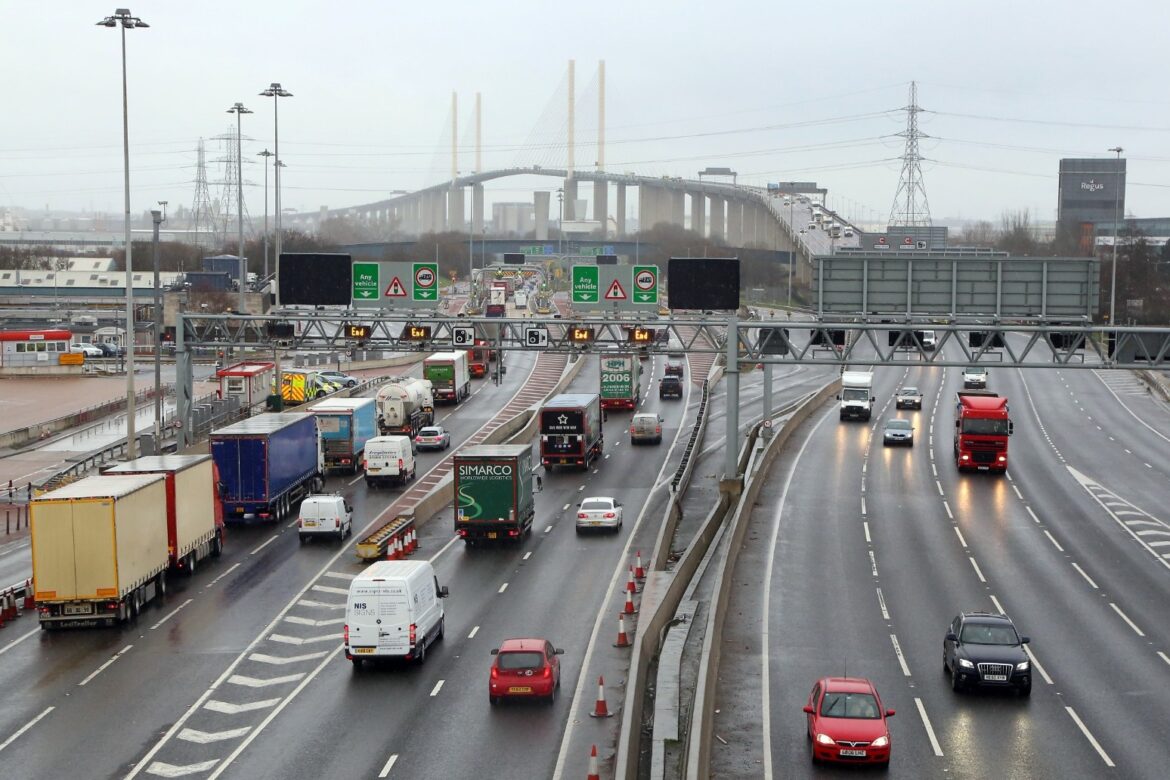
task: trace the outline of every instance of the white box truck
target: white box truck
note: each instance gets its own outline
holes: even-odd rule
[[[113,625],[135,618],[145,604],[166,594],[166,571],[169,565],[166,476],[159,474],[92,476],[32,499],[30,506],[34,591],[42,629],[100,624]]]
[[[466,351],[435,353],[424,360],[423,373],[424,379],[431,382],[435,401],[442,401],[457,404],[470,396],[470,378]]]
[[[850,419],[870,420],[875,399],[872,393],[872,385],[873,373],[866,371],[851,371],[847,370],[842,373],[841,380],[841,392],[836,396],[840,403],[840,420]]]
[[[365,660],[394,658],[424,662],[427,648],[444,637],[444,611],[441,600],[449,595],[447,587],[439,585],[432,565],[426,561],[399,560],[374,562],[351,582],[347,600],[343,640],[345,655],[357,671]]]

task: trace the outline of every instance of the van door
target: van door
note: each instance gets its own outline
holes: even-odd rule
[[[407,589],[401,581],[356,583],[351,588],[347,612],[351,653],[356,656],[405,656],[410,652],[409,633],[410,611],[408,607]]]

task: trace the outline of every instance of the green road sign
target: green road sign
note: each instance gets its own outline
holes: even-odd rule
[[[412,264],[413,270],[413,301],[438,301],[438,276],[437,263],[429,262],[417,262]]]
[[[657,305],[658,301],[658,287],[659,279],[657,266],[636,266],[632,270],[633,280],[631,296],[632,300],[635,304]]]
[[[380,297],[379,282],[379,263],[353,263],[352,268],[352,299],[357,300],[375,300]]]
[[[571,303],[577,304],[597,303],[599,298],[598,269],[596,266],[573,266],[572,273]]]

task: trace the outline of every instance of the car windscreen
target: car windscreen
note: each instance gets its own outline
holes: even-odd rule
[[[901,390],[901,395],[911,396],[915,396],[919,395],[918,389],[914,387],[906,387]]]
[[[849,401],[869,401],[869,391],[863,388],[845,388],[842,392],[842,400]]]
[[[430,427],[425,427],[419,430],[419,436],[437,436],[441,435],[439,429]]]
[[[1015,631],[1010,625],[967,624],[963,628],[960,641],[965,644],[1000,645],[1014,645],[1019,644],[1019,639]]]
[[[826,692],[822,701],[820,714],[827,717],[848,718],[877,719],[880,715],[875,698],[870,694],[858,693]]]
[[[983,368],[979,367],[968,367],[963,370],[965,375],[985,376],[987,374],[987,370]]]
[[[519,652],[508,652],[500,653],[498,657],[498,667],[503,670],[517,670],[541,668],[543,665],[543,654],[539,652],[530,652],[523,651]]]
[[[608,511],[612,509],[612,506],[609,501],[595,500],[589,501],[587,500],[582,503],[580,507],[582,511]]]
[[[911,430],[912,427],[909,421],[897,419],[888,421],[885,426],[887,430],[897,430],[906,431]]]
[[[965,418],[962,422],[962,433],[966,434],[981,435],[1008,435],[1008,421],[1003,419],[991,419]]]

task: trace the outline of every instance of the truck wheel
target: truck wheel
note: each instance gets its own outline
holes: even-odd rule
[[[443,640],[445,633],[445,617],[440,619],[439,629],[437,635],[437,641]]]
[[[352,657],[351,660],[353,667],[354,673],[358,673],[361,670],[363,661],[364,659],[357,657]]]
[[[193,577],[195,572],[197,556],[195,551],[192,551],[188,557],[187,577]]]
[[[220,530],[217,530],[212,542],[212,549],[211,553],[213,557],[220,557],[222,554],[222,534]]]
[[[425,642],[420,644],[415,655],[415,659],[417,664],[421,666],[425,663],[426,657],[426,646]]]
[[[156,584],[156,597],[161,607],[166,595],[167,589],[165,572],[162,572],[157,575]]]

